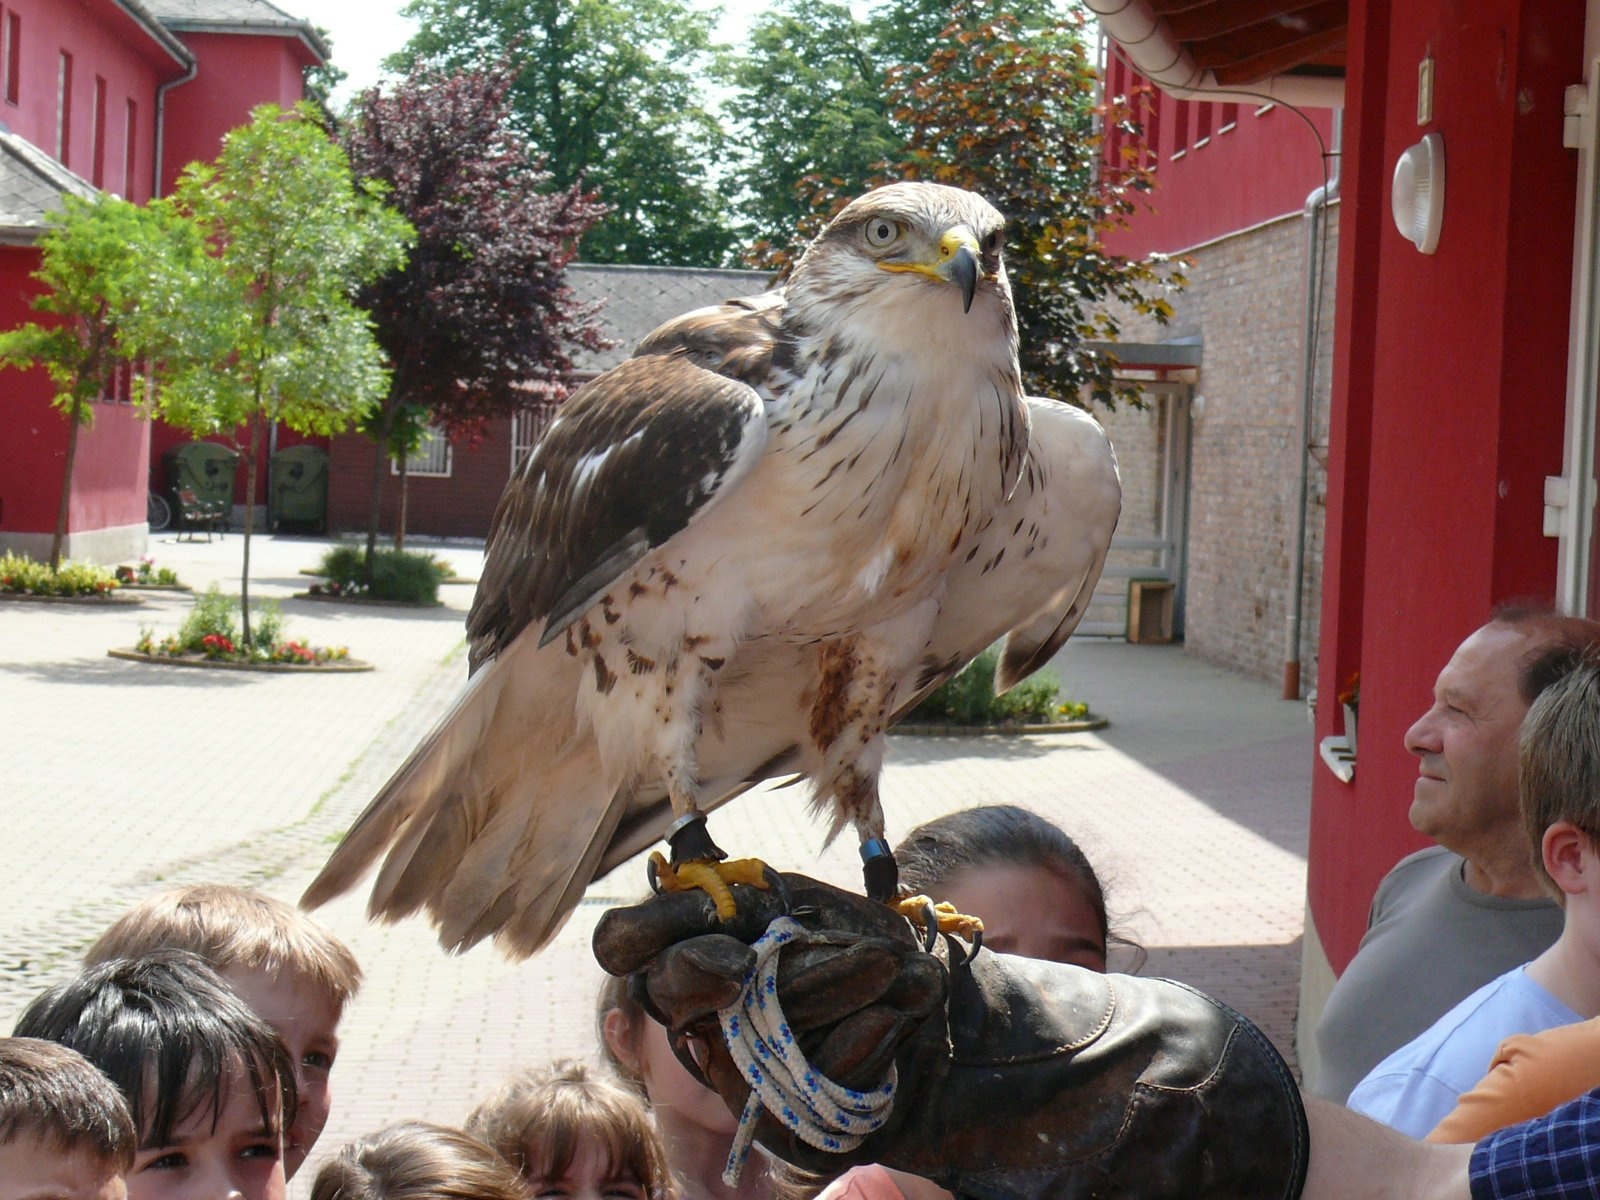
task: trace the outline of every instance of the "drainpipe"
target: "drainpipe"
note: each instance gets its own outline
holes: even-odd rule
[[[198,75],[199,63],[196,59],[183,75],[158,85],[156,93],[154,154],[154,175],[152,196],[158,198],[162,195],[162,183],[165,142],[165,103],[167,92],[192,80]]]
[[[1319,247],[1328,204],[1339,197],[1341,155],[1336,152],[1328,182],[1312,191],[1306,198],[1303,213],[1306,233],[1304,319],[1301,374],[1301,402],[1296,441],[1300,452],[1293,558],[1290,577],[1291,611],[1287,619],[1282,699],[1300,699],[1301,670],[1300,653],[1305,565],[1306,512],[1312,456],[1312,429],[1314,416],[1318,303],[1322,282],[1319,270]],[[1334,110],[1333,143],[1337,151],[1342,149],[1343,109]]]

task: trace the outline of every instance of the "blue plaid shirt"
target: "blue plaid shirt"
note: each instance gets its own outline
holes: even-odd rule
[[[1476,1200],[1559,1200],[1600,1197],[1600,1088],[1559,1107],[1548,1115],[1496,1132],[1478,1143],[1472,1155],[1470,1169],[1471,1196]]]

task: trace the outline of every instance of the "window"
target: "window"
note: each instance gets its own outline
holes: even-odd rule
[[[1211,135],[1216,104],[1200,102],[1195,105],[1196,124],[1195,143],[1196,148],[1207,143]]]
[[[95,79],[93,118],[91,134],[91,182],[98,188],[104,188],[105,133],[106,115],[106,95],[107,87],[105,79],[97,75]]]
[[[434,427],[429,429],[418,449],[407,458],[406,467],[408,476],[449,477],[452,473],[452,447],[440,428]],[[391,475],[399,475],[398,461],[391,460]]]
[[[73,65],[72,55],[63,50],[59,57],[58,82],[58,115],[56,145],[56,158],[63,166],[67,166],[70,150],[71,102]]]
[[[1229,132],[1237,126],[1239,107],[1237,103],[1222,104],[1221,125],[1217,131],[1219,135]]]
[[[20,82],[20,16],[14,12],[6,13],[4,32],[4,92],[6,101],[14,105],[19,102]]]
[[[1173,142],[1171,156],[1174,160],[1186,154],[1189,146],[1190,124],[1190,112],[1195,103],[1187,100],[1178,100],[1172,118]]]
[[[543,404],[520,409],[513,415],[511,469],[513,476],[520,469],[523,462],[555,416],[556,405]]]
[[[130,201],[136,201],[134,194],[134,186],[136,163],[138,107],[136,101],[130,98],[126,100],[124,161],[123,170],[123,196]]]

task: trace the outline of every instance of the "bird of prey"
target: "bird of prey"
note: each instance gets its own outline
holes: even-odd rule
[[[312,907],[349,888],[384,852],[368,910],[393,920],[426,908],[446,947],[460,951],[491,935],[510,954],[531,955],[554,935],[593,879],[665,832],[673,858],[658,865],[667,884],[703,886],[729,903],[722,879],[760,881],[760,865],[728,863],[705,829],[703,812],[765,777],[797,771],[810,781],[814,803],[860,834],[869,894],[888,900],[897,888],[877,791],[886,729],[914,700],[1009,630],[1000,684],[1015,682],[1051,655],[1075,626],[1099,575],[1120,501],[1114,460],[1099,426],[1063,406],[1023,398],[1000,214],[979,196],[941,185],[902,182],[857,198],[826,227],[778,292],[689,314],[654,331],[629,359],[574,394],[506,489],[491,527],[484,570],[468,623],[472,675],[460,698],[359,818],[302,900]]]

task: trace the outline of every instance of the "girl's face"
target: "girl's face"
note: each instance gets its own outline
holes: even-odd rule
[[[715,1091],[704,1086],[684,1068],[672,1050],[666,1029],[657,1022],[642,1015],[632,1023],[621,1009],[613,1009],[607,1015],[605,1030],[608,1043],[620,1061],[636,1070],[643,1079],[649,1102],[659,1121],[676,1122],[699,1128],[704,1131],[731,1138],[737,1128],[737,1120]]]
[[[601,1145],[594,1138],[585,1138],[579,1141],[568,1167],[559,1178],[532,1178],[529,1182],[535,1200],[648,1200],[644,1186],[629,1173],[619,1175],[613,1170]],[[529,1146],[529,1161],[537,1161],[536,1147]]]
[[[127,1175],[128,1200],[286,1200],[281,1114],[272,1110],[264,1121],[246,1070],[234,1069],[220,1098],[220,1111],[213,1113],[205,1103],[174,1127],[165,1145],[141,1144],[132,1171]]]
[[[936,889],[934,899],[950,901],[960,912],[979,917],[984,923],[983,946],[997,952],[1080,966],[1102,973],[1106,970],[1106,944],[1095,909],[1080,885],[1049,869],[1028,865],[986,864],[960,871]]]

